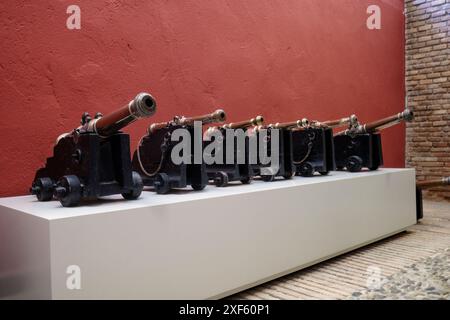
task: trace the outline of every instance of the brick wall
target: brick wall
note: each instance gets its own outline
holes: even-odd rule
[[[450,176],[450,76],[450,14],[450,0],[405,0],[406,26],[406,86],[408,105],[415,112],[415,120],[407,125],[406,134],[406,166],[416,168],[418,181],[445,176]],[[423,194],[429,198],[445,198],[450,199],[450,187],[429,190]]]

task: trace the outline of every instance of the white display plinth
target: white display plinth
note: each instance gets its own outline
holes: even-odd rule
[[[291,180],[269,182],[255,181],[249,185],[235,184],[222,189],[210,185],[203,191],[182,190],[165,195],[158,195],[153,192],[144,192],[139,200],[127,201],[118,196],[74,208],[63,208],[58,201],[38,202],[33,195],[0,199],[0,298],[85,299],[198,299],[222,297],[300,269],[404,230],[416,222],[415,197],[415,173],[413,169],[381,169],[374,172],[349,173],[332,171],[329,176],[318,176],[310,178],[295,177]],[[69,289],[74,276],[66,272],[70,265],[79,265],[81,289]]]

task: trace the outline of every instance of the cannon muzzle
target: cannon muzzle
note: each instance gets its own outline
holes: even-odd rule
[[[126,105],[119,109],[111,113],[104,116],[96,116],[96,119],[92,120],[85,124],[88,128],[92,128],[92,131],[97,133],[101,136],[109,136],[113,134],[131,123],[139,119],[149,117],[156,112],[156,101],[149,93],[139,93],[135,98]]]

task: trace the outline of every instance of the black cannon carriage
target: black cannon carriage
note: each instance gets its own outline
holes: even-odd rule
[[[203,132],[195,133],[194,122],[198,121],[203,125],[208,123],[223,122],[226,116],[224,111],[220,109],[210,114],[190,118],[182,117],[176,117],[171,121],[154,124],[149,127],[147,135],[142,137],[136,150],[133,155],[132,166],[141,176],[145,186],[153,186],[155,190],[158,194],[164,194],[175,188],[184,188],[189,185],[195,190],[203,190],[208,183],[208,178],[203,157],[199,161],[195,161],[194,152],[194,148],[200,148],[203,156],[203,147],[202,136]],[[188,162],[174,163],[170,157],[174,147],[179,143],[176,141],[172,141],[172,134],[178,129],[183,129],[189,132],[190,141],[186,142],[190,145],[191,152]]]
[[[257,146],[257,163],[252,165],[252,169],[255,176],[260,176],[263,181],[269,182],[273,181],[276,177],[282,177],[285,179],[291,179],[295,174],[295,166],[293,160],[293,149],[292,130],[284,128],[276,128],[271,125],[267,126],[261,126],[255,127],[249,139],[255,139]],[[268,164],[261,156],[261,153],[266,154],[268,159],[276,158],[277,163],[275,165],[271,160]],[[272,150],[272,140],[277,148],[277,150]]]
[[[293,162],[296,168],[296,174],[306,177],[313,176],[315,172],[319,172],[322,175],[327,175],[330,171],[335,170],[334,153],[333,133],[331,128],[319,128],[309,127],[302,130],[292,130],[293,148]]]
[[[333,136],[331,122],[329,127],[326,123],[320,123],[316,121],[310,122],[305,118],[291,122],[279,123],[273,125],[274,128],[282,128],[286,130],[290,130],[292,135],[292,160],[295,167],[296,175],[307,177],[313,176],[316,171],[323,175],[327,175],[331,171],[335,169]]]
[[[229,182],[238,181],[244,184],[250,183],[253,177],[253,171],[250,163],[249,146],[249,138],[247,133],[247,129],[252,126],[257,126],[263,124],[263,116],[258,116],[249,120],[226,124],[220,127],[210,127],[205,134],[204,143],[205,147],[210,146],[216,138],[213,133],[218,133],[217,139],[221,139],[214,151],[217,155],[220,153],[220,163],[207,164],[206,168],[209,180],[213,180],[215,185],[219,187],[223,187],[227,186]],[[228,137],[227,132],[233,135],[229,137],[233,140],[231,151],[227,149],[232,145],[227,143]],[[227,161],[227,153],[231,153],[233,157],[232,162]]]

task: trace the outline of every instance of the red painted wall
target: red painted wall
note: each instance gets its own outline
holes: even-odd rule
[[[159,109],[152,121],[167,120],[177,114],[192,115],[223,107],[232,121],[263,114],[268,122],[283,121],[305,117],[323,120],[355,113],[365,122],[402,110],[404,102],[404,29],[403,0],[370,1],[358,0],[249,0],[133,1],[103,0],[37,1],[1,0],[0,5],[0,36],[2,49],[0,53],[0,196],[26,194],[36,171],[50,154],[57,135],[77,127],[83,111],[107,113],[126,103],[140,91],[149,91],[157,98]],[[384,136],[385,165],[398,167],[404,165],[404,127],[387,129]],[[66,7],[75,3],[81,7],[81,30],[66,29]],[[366,29],[367,6],[377,3],[381,9],[381,30]],[[132,135],[132,149],[150,121],[142,121],[125,130]]]

